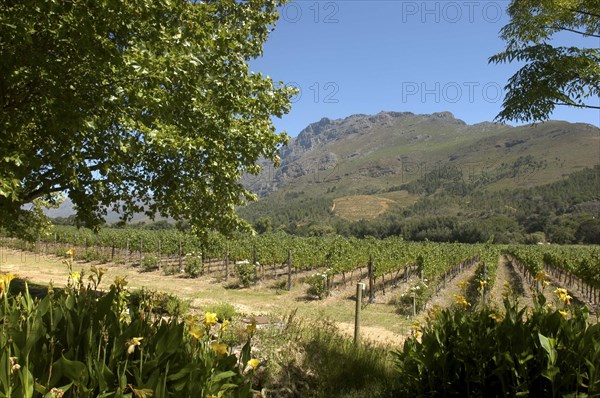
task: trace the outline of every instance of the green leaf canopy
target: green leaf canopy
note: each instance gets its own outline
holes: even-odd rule
[[[520,62],[525,64],[508,81],[502,110],[496,118],[500,120],[535,121],[548,119],[557,105],[563,105],[581,108],[600,109],[600,8],[600,2],[596,0],[512,0],[508,8],[508,13],[511,18],[510,22],[501,30],[501,38],[507,42],[506,49],[490,58],[491,63]],[[566,43],[571,39],[588,38],[580,43],[589,43],[589,49],[582,46],[555,46],[552,41],[559,32]]]
[[[235,1],[141,0],[47,0],[0,0],[0,227],[21,228],[31,214],[22,206],[38,199],[53,201],[53,193],[66,192],[75,205],[80,225],[98,226],[109,209],[117,208],[125,219],[139,211],[189,220],[198,230],[215,229],[226,232],[244,225],[235,212],[235,207],[255,197],[238,183],[243,172],[258,173],[257,159],[261,157],[278,162],[277,149],[286,142],[287,135],[276,133],[270,118],[288,113],[293,90],[249,70],[248,61],[261,55],[263,46],[277,19],[278,1],[266,0]]]

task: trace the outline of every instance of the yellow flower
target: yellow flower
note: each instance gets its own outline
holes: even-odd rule
[[[204,335],[205,331],[203,329],[197,328],[192,328],[194,329],[190,329],[189,334],[197,340],[201,339]]]
[[[420,329],[421,325],[419,322],[415,322],[414,324],[413,322],[412,328],[416,330]]]
[[[553,292],[556,293],[558,295],[564,295],[562,294],[566,295],[568,293],[566,289],[562,288],[558,288]]]
[[[551,282],[546,280],[543,281],[543,286],[546,287],[552,284],[551,283]]]
[[[101,277],[106,273],[108,269],[104,267],[97,267],[94,265],[92,265],[90,269],[90,271],[99,277]]]
[[[62,389],[58,388],[52,388],[50,391],[50,398],[62,398],[64,394],[64,392]]]
[[[566,311],[559,310],[559,312],[562,317],[566,319],[568,312]]]
[[[544,271],[539,271],[536,275],[534,279],[534,280],[538,282],[543,282],[547,277],[547,273],[546,275]]]
[[[467,301],[465,297],[463,295],[459,295],[455,294],[453,296],[455,299],[455,303],[462,306],[466,307],[470,305]]]
[[[18,276],[15,274],[13,274],[9,272],[3,275],[2,274],[2,278],[7,287],[8,286],[9,286],[12,280],[16,278]]]
[[[462,288],[466,288],[469,284],[469,282],[467,281],[463,281],[459,283],[458,282],[458,287]]]
[[[14,356],[13,357],[9,357],[9,360],[11,368],[11,373],[13,374],[17,372],[21,369],[21,367],[17,362],[18,358]]]
[[[140,346],[141,342],[142,339],[143,341],[143,337],[135,337],[129,340],[128,340],[126,344],[128,345],[127,353],[132,355],[135,350],[135,347]]]
[[[259,366],[260,362],[258,359],[254,358],[249,360],[248,359],[247,365],[253,369],[255,369]]]
[[[480,288],[479,286],[479,291],[483,291],[483,290],[487,284],[488,282],[485,280],[480,280],[479,282]]]
[[[214,313],[206,312],[204,315],[204,322],[203,320],[204,325],[209,326],[209,327],[217,323],[218,322],[218,318],[216,313]]]
[[[66,253],[68,255],[72,258],[74,257],[75,253],[75,248],[73,248],[69,249]]]
[[[191,329],[194,328],[197,324],[198,319],[194,316],[193,315],[189,315],[185,318],[185,322],[187,326]]]
[[[253,321],[248,325],[246,327],[246,332],[251,335],[252,335],[255,333],[256,329],[256,322],[255,320],[251,320]]]
[[[74,284],[79,284],[80,280],[81,280],[81,276],[79,272],[71,272],[69,276],[72,280]]]
[[[212,350],[220,356],[222,355],[226,355],[227,353],[228,348],[226,344],[217,342],[218,341],[213,341],[211,344],[211,346]]]
[[[114,286],[119,289],[121,289],[125,287],[128,283],[126,280],[126,278],[124,277],[116,276],[114,282]]]
[[[126,307],[122,309],[122,310],[119,317],[119,320],[124,323],[130,323],[131,321],[131,315],[129,310],[130,309]]]
[[[563,288],[557,288],[555,291],[555,293],[559,296],[559,300],[560,300],[566,303],[566,304],[570,304],[572,298],[573,297],[569,295],[567,290]]]
[[[498,323],[500,323],[503,319],[504,318],[502,314],[495,313],[491,313],[488,317],[494,320]]]
[[[0,294],[4,292],[4,291],[8,291],[10,286],[11,281],[17,277],[18,276],[9,272],[0,276]]]
[[[224,332],[228,331],[230,327],[230,323],[229,320],[224,320],[221,326],[221,331]]]

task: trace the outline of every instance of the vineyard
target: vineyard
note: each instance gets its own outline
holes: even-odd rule
[[[154,231],[134,229],[102,229],[96,235],[92,231],[67,227],[58,227],[53,235],[30,242],[2,237],[2,246],[48,255],[65,256],[69,249],[74,248],[75,260],[106,262],[138,267],[142,270],[159,270],[167,274],[185,274],[191,277],[210,277],[225,281],[237,276],[246,287],[270,280],[283,280],[289,290],[293,283],[302,282],[317,283],[318,297],[326,296],[336,289],[345,287],[359,281],[367,282],[367,297],[371,303],[379,292],[384,293],[411,279],[419,281],[410,288],[419,287],[418,298],[422,309],[429,298],[465,269],[475,266],[475,272],[486,292],[493,288],[499,256],[506,255],[519,267],[535,289],[541,288],[536,277],[542,270],[566,287],[577,289],[582,297],[593,306],[600,304],[600,248],[592,246],[521,245],[500,245],[417,242],[408,242],[397,236],[381,240],[372,238],[360,239],[339,237],[297,237],[280,233],[260,235],[238,235],[228,238],[218,234],[211,234],[203,239],[177,231]]]
[[[557,396],[572,392],[600,393],[600,372],[593,366],[600,359],[598,311],[600,300],[600,248],[593,246],[507,245],[407,242],[398,237],[381,240],[334,237],[305,238],[279,234],[224,236],[213,234],[203,239],[179,232],[105,228],[98,233],[60,226],[52,236],[28,242],[9,237],[0,237],[0,265],[8,288],[10,271],[43,284],[59,275],[69,276],[65,291],[39,301],[24,293],[31,309],[31,330],[39,324],[53,332],[49,341],[40,340],[36,349],[47,353],[44,362],[33,356],[26,362],[40,394],[28,393],[22,396],[50,396],[61,389],[68,396],[83,396],[80,392],[118,391],[116,396],[137,397],[154,390],[156,397],[166,397],[171,390],[223,392],[224,396],[247,396],[263,387],[260,397],[345,396],[345,391],[356,389],[358,396],[418,396],[512,396],[516,395]],[[279,390],[281,379],[255,378],[253,367],[297,369],[296,359],[313,350],[316,362],[305,362],[286,388]],[[354,295],[356,282],[364,283],[361,335],[364,343],[356,347],[346,338],[353,305],[360,306]],[[513,271],[530,296],[528,311],[509,299],[498,305],[507,289],[519,294],[506,274]],[[70,318],[84,320],[84,335],[68,328],[71,320],[56,325],[45,311],[48,305],[59,305]],[[102,355],[103,334],[93,325],[110,316],[113,336],[126,336],[108,343],[119,348]],[[169,296],[187,300],[195,317],[191,322],[179,322],[184,307],[169,307]],[[31,377],[0,384],[10,395],[31,390]],[[64,359],[50,349],[53,339],[76,342],[82,352],[64,351]],[[17,340],[4,346],[8,356],[23,357],[28,346]],[[368,345],[373,332],[379,339],[388,331],[397,337],[392,346]],[[20,292],[3,311],[11,318],[21,314]],[[169,356],[179,367],[169,365],[169,377],[159,378],[164,370],[155,359]],[[101,299],[95,299],[102,274],[104,279],[115,281]],[[301,320],[281,322],[281,315],[300,309]],[[374,378],[378,394],[360,384],[367,378]],[[166,348],[160,339],[174,339],[183,349]],[[163,323],[163,308],[175,309],[171,316],[168,324]],[[148,288],[126,294],[124,276],[133,288]],[[342,353],[349,356],[342,367],[336,358]],[[256,348],[249,345],[257,326]],[[1,373],[12,374],[9,360]],[[439,356],[455,359],[447,363],[435,359]],[[324,385],[313,385],[316,373]],[[263,308],[276,317],[264,316]],[[86,361],[93,365],[83,372]],[[197,368],[207,371],[196,376]],[[166,292],[162,297],[154,289]]]

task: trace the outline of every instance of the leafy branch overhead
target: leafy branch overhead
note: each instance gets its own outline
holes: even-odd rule
[[[267,77],[249,70],[248,61],[262,55],[262,46],[277,21],[278,0],[223,1],[151,0],[90,1],[4,2],[0,9],[0,177],[0,218],[15,226],[32,216],[22,206],[40,198],[52,201],[53,193],[65,191],[75,205],[79,223],[95,227],[110,208],[116,207],[125,218],[138,211],[186,219],[199,229],[215,228],[226,231],[243,226],[233,208],[255,198],[237,182],[244,172],[258,172],[255,163],[261,156],[277,162],[277,150],[287,139],[285,133],[277,134],[270,118],[288,113],[293,90]]]
[[[495,63],[521,62],[525,64],[509,80],[502,110],[496,118],[502,121],[512,120],[523,121],[547,120],[557,105],[563,105],[581,108],[600,109],[600,27],[600,3],[595,0],[513,0],[508,8],[508,13],[512,21],[501,30],[501,38],[507,42],[506,49],[490,58],[490,62]],[[576,39],[589,47],[555,46],[550,43],[558,34],[568,42]]]

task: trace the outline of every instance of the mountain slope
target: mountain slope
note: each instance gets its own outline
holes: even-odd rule
[[[339,120],[323,119],[308,126],[281,151],[281,167],[275,170],[267,165],[260,176],[247,176],[243,182],[262,197],[260,201],[240,210],[241,215],[252,221],[262,217],[270,217],[275,225],[293,222],[299,224],[314,221],[330,221],[340,217],[352,220],[375,218],[396,206],[405,207],[439,191],[460,190],[464,196],[471,190],[493,191],[533,187],[555,182],[576,171],[599,164],[600,158],[600,129],[591,125],[556,121],[517,127],[487,122],[469,125],[448,112],[420,115],[404,112],[382,112],[375,115],[355,115]]]

